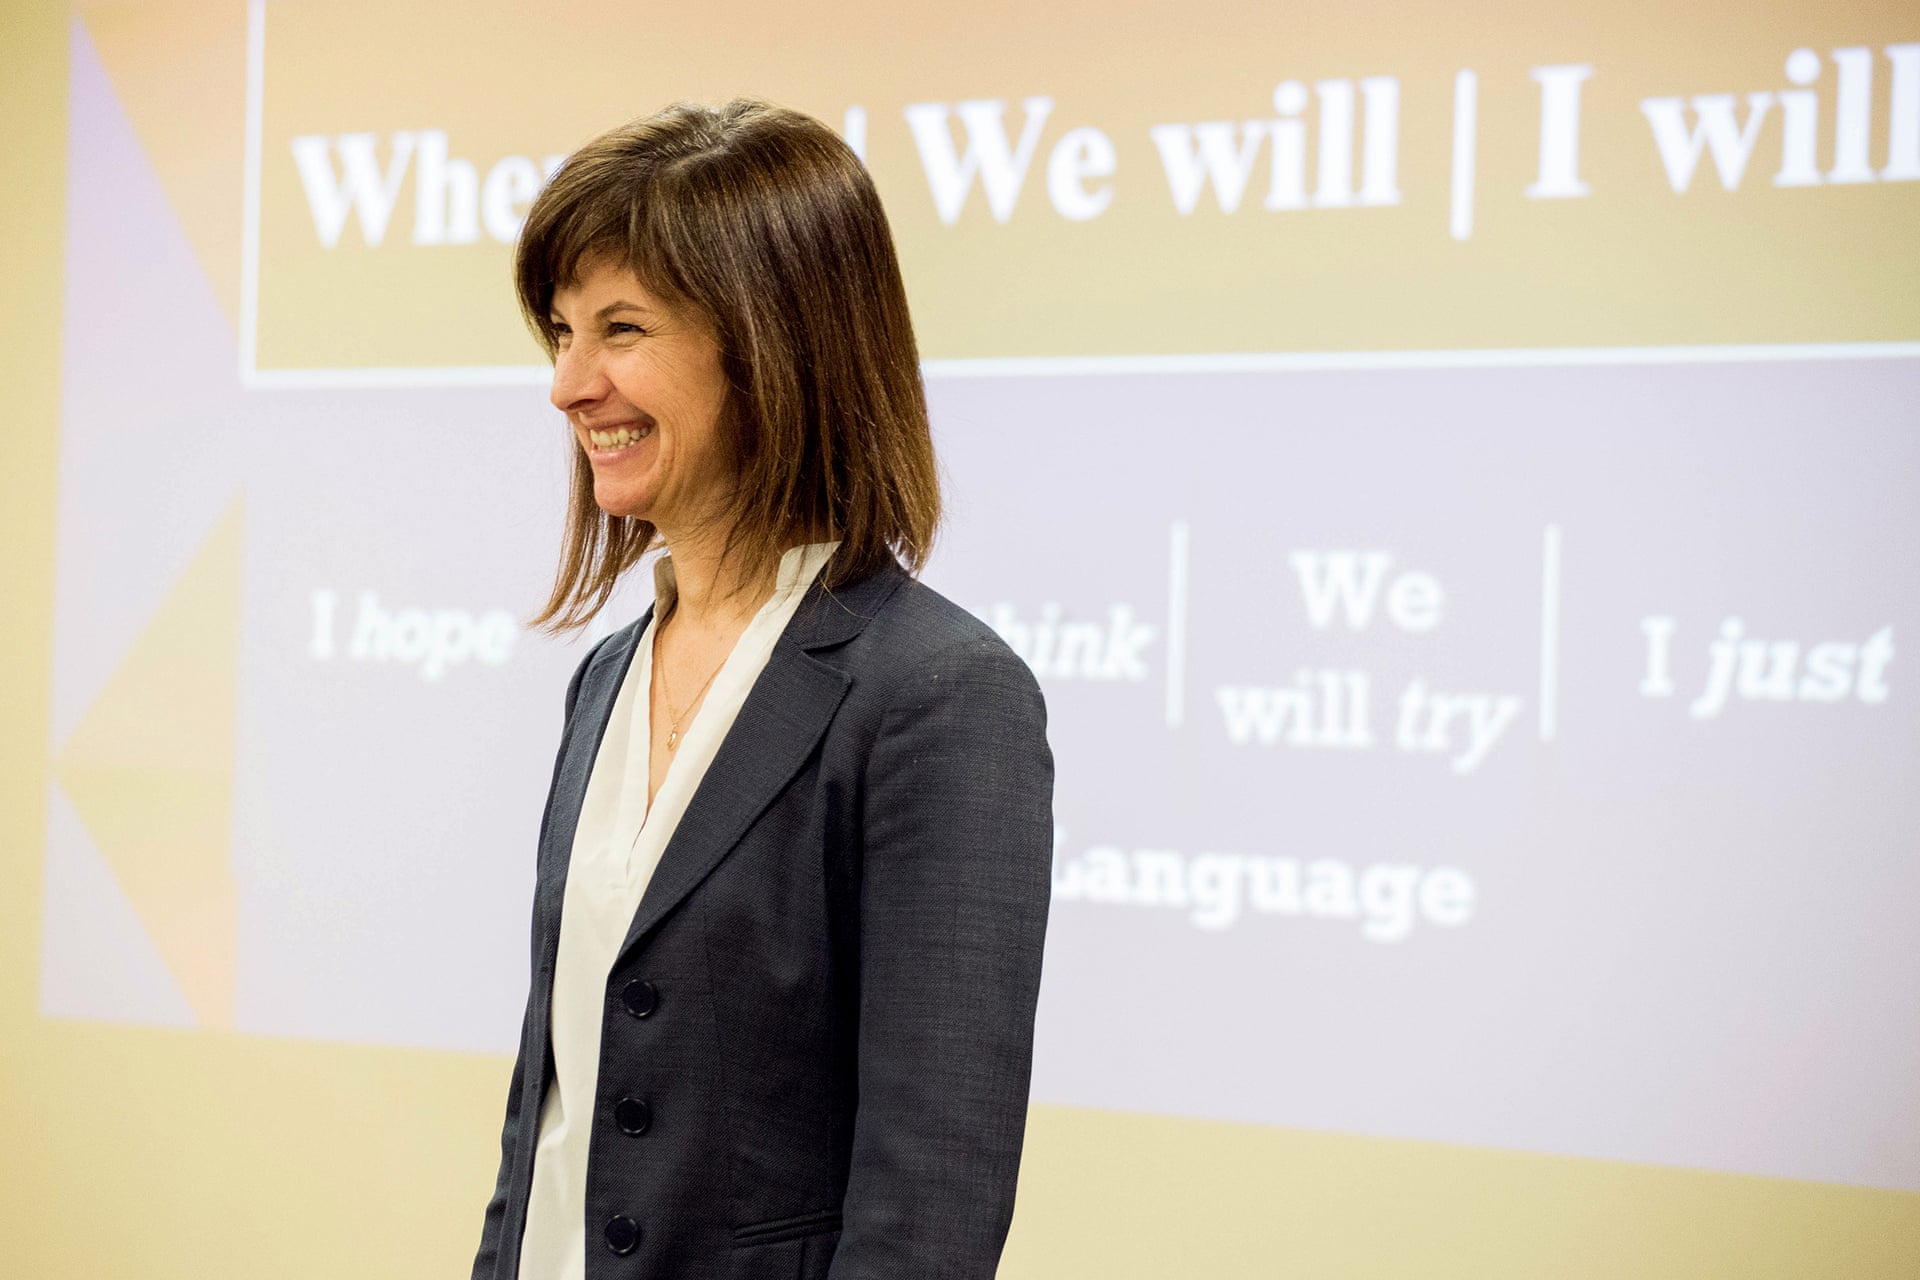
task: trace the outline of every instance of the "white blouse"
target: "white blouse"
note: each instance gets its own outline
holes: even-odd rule
[[[520,1258],[520,1280],[585,1280],[585,1189],[606,983],[655,866],[779,637],[838,541],[792,547],[781,558],[775,590],[741,634],[710,686],[699,713],[683,732],[649,810],[650,742],[649,696],[655,627],[677,591],[670,557],[655,564],[656,611],[638,643],[610,715],[586,789],[569,863],[551,1001],[554,1074],[544,1099]]]

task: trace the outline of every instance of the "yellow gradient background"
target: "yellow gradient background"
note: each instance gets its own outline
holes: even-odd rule
[[[263,1277],[297,1280],[464,1276],[494,1171],[508,1059],[50,1020],[37,1013],[45,805],[49,777],[48,684],[53,586],[68,6],[8,0],[0,79],[0,150],[10,165],[0,266],[11,295],[0,354],[7,423],[0,460],[0,630],[7,658],[0,747],[0,1274],[25,1280]],[[1042,1107],[1032,1117],[1018,1216],[1003,1275],[1019,1279],[1209,1277],[1663,1278],[1740,1277],[1892,1280],[1920,1275],[1920,1195],[1485,1150]],[[913,263],[919,293],[942,292],[927,346],[941,356],[1000,349],[989,299],[968,311],[949,286],[966,277],[966,252],[940,267],[922,250]],[[1779,337],[1913,336],[1913,287],[1867,317],[1769,312]],[[232,210],[208,199],[177,204],[216,284],[230,300],[239,277],[215,250],[238,224]],[[1770,87],[1785,39],[1818,39],[1811,17],[1789,37],[1741,38],[1718,54],[1745,68],[1729,88]],[[1670,33],[1641,62],[1715,38],[1699,7],[1649,10]],[[995,75],[1015,94],[1059,58],[1035,44],[997,51]],[[978,91],[964,74],[908,70],[900,59],[900,91],[918,97]],[[239,5],[215,5],[198,56],[229,67]],[[125,48],[152,12],[184,14],[195,6],[99,7],[98,20]],[[142,137],[157,165],[194,166],[198,152],[158,122]],[[1595,219],[1591,235],[1630,235],[1632,213],[1596,203],[1563,216]],[[1379,11],[1355,6],[1318,48],[1332,50],[1380,22]],[[1463,5],[1444,27],[1464,41],[1487,20]],[[1779,244],[1785,224],[1741,231],[1730,223],[1722,235],[1751,234],[1754,250]],[[607,106],[554,115],[575,139]],[[1111,320],[1077,339],[1107,350],[1125,326]],[[686,72],[688,92],[719,84],[718,63]],[[1799,288],[1841,297],[1816,262]],[[516,89],[491,94],[504,118],[533,94]],[[654,79],[636,74],[633,107],[655,103]],[[406,31],[410,10],[380,8],[389,30]],[[1519,334],[1486,304],[1487,333]],[[1036,258],[1050,251],[1043,225],[1024,242]],[[1562,31],[1559,46],[1584,57],[1591,47]],[[1044,81],[1062,99],[1078,71]],[[196,1001],[219,1022],[218,989]],[[1160,313],[1151,327],[1180,333],[1178,318]],[[1625,293],[1614,297],[1616,323],[1630,320]],[[891,39],[883,20],[870,32],[874,49]],[[725,25],[752,38],[755,26],[732,15]]]
[[[482,175],[501,156],[564,153],[608,126],[679,97],[716,100],[747,90],[841,123],[847,82],[859,83],[869,118],[869,162],[894,220],[927,358],[1920,340],[1920,255],[1893,252],[1920,222],[1920,182],[1779,190],[1771,182],[1780,161],[1780,107],[1770,110],[1739,190],[1728,193],[1704,156],[1685,195],[1672,192],[1639,102],[1647,97],[1789,89],[1781,64],[1801,44],[1822,54],[1820,164],[1831,164],[1835,46],[1875,50],[1873,157],[1882,164],[1888,135],[1886,43],[1920,38],[1911,7],[1890,1],[1829,7],[1792,0],[1591,0],[1542,6],[1491,0],[1253,2],[918,6],[856,0],[806,12],[766,0],[740,0],[719,23],[707,9],[655,8],[636,21],[609,22],[604,7],[577,3],[340,2],[269,5],[266,24],[259,368],[270,369],[535,363],[506,293],[506,245],[413,247],[411,165],[382,246],[370,250],[353,219],[334,250],[320,247],[288,144],[294,136],[370,130],[384,138],[395,129],[439,128]],[[1237,214],[1221,214],[1209,189],[1191,216],[1177,215],[1148,128],[1157,123],[1270,118],[1275,83],[1394,75],[1401,79],[1399,207],[1263,211],[1269,168],[1264,150]],[[901,109],[910,102],[1007,99],[1007,133],[1017,139],[1027,95],[1055,100],[1013,217],[995,223],[976,188],[956,225],[940,224]],[[1521,194],[1537,175],[1539,95],[1530,67],[1587,62],[1579,172],[1593,196],[1537,202]],[[1119,150],[1113,206],[1094,221],[1068,222],[1046,203],[1046,155],[1070,127],[1102,127]],[[1475,232],[1462,244],[1447,234],[1454,72],[1466,66],[1480,78]],[[1317,136],[1309,110],[1309,186]]]

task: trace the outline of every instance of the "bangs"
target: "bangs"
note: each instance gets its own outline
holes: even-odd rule
[[[674,257],[650,211],[660,203],[656,169],[641,159],[622,166],[619,157],[596,157],[590,161],[576,155],[558,170],[549,184],[553,199],[544,194],[529,214],[516,247],[514,263],[516,294],[525,321],[551,359],[558,349],[551,321],[552,300],[557,289],[575,287],[590,269],[602,263],[629,268],[650,291],[672,302],[685,298],[672,264]]]

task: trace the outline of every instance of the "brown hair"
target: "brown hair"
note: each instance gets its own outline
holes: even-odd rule
[[[828,590],[898,560],[915,573],[923,566],[939,519],[940,499],[924,392],[902,277],[880,199],[862,162],[830,128],[801,112],[738,98],[718,108],[682,103],[604,133],[571,155],[532,204],[518,242],[513,269],[520,308],[551,359],[558,351],[550,310],[556,288],[576,284],[584,262],[601,257],[624,264],[672,305],[694,308],[713,329],[730,388],[721,426],[736,477],[723,554],[760,571],[803,536],[828,531],[842,543],[821,574]],[[575,442],[565,543],[551,597],[530,624],[555,632],[580,628],[605,604],[618,578],[656,543],[655,526],[636,518],[607,515],[594,501],[591,465]]]

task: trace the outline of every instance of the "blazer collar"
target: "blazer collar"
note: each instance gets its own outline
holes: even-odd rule
[[[830,593],[817,578],[807,592],[782,637],[782,643],[792,643],[802,650],[813,652],[842,644],[858,635],[883,604],[908,579],[905,571],[889,558],[878,570],[864,577],[845,583]]]

